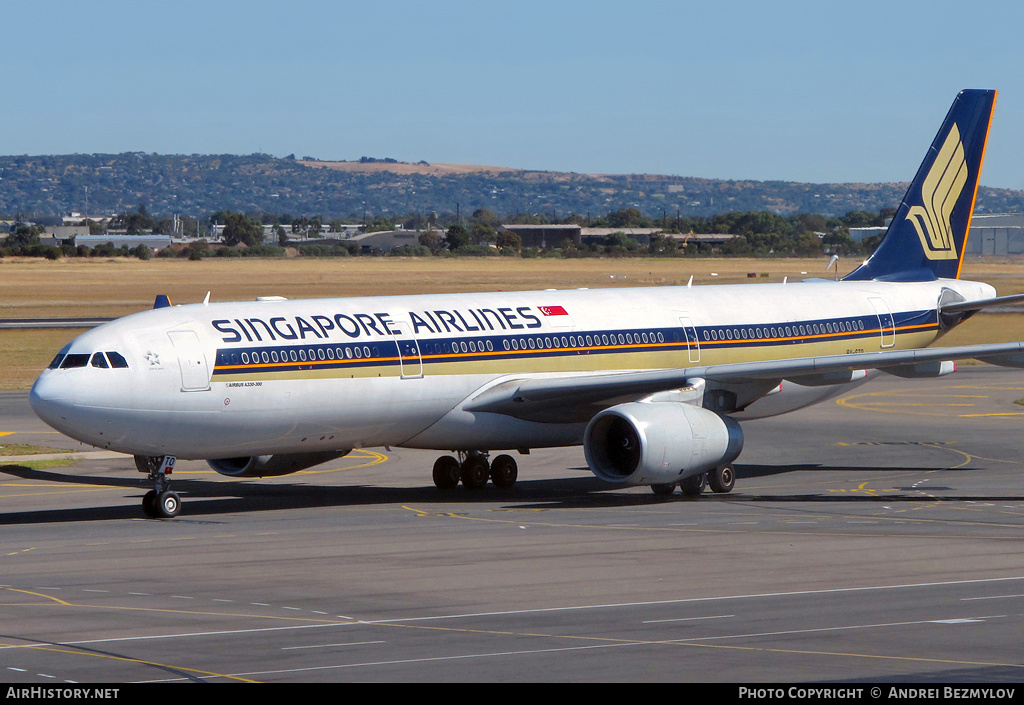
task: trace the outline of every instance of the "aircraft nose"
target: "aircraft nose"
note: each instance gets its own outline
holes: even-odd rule
[[[33,385],[29,397],[30,405],[37,416],[54,428],[61,430],[68,422],[68,412],[73,408],[73,391],[70,386],[51,371],[44,371]]]

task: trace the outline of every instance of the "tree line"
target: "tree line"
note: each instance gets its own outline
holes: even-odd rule
[[[468,217],[449,214],[411,214],[393,218],[377,215],[361,224],[364,232],[401,228],[420,232],[416,245],[397,246],[390,254],[394,256],[516,256],[520,257],[671,256],[819,256],[825,254],[856,256],[870,254],[881,237],[877,236],[856,243],[848,234],[851,227],[883,226],[896,209],[884,209],[878,213],[851,211],[839,218],[805,213],[786,216],[766,211],[725,213],[712,216],[651,217],[630,206],[593,218],[576,214],[563,217],[517,214],[503,219],[491,210],[477,209]],[[327,231],[340,230],[344,222],[263,212],[242,213],[221,209],[202,221],[179,218],[178,231],[201,237],[211,226],[223,226],[220,246],[198,237],[187,245],[164,249],[158,256],[284,256],[293,235],[316,239],[327,225]],[[144,245],[115,248],[110,244],[89,248],[69,241],[58,247],[40,244],[45,227],[19,223],[0,246],[0,256],[36,256],[54,259],[64,256],[152,256],[152,252]],[[543,250],[523,246],[520,237],[502,224],[573,224],[591,228],[654,229],[658,231],[641,241],[625,232],[614,232],[600,240],[578,243],[570,239]],[[103,234],[108,227],[132,234],[170,234],[170,219],[151,216],[143,205],[134,210],[117,214],[105,227],[89,220],[90,234]],[[384,255],[383,251],[366,250],[355,242],[326,238],[320,243],[306,243],[296,246],[299,256],[335,256]],[[687,237],[694,234],[718,234],[735,236],[713,245]],[[267,245],[264,235],[267,224],[275,235],[275,242]]]

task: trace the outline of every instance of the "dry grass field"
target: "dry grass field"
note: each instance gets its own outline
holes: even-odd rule
[[[825,276],[825,259],[578,259],[574,260],[486,258],[370,258],[206,259],[199,261],[155,259],[66,259],[54,262],[38,259],[0,258],[0,318],[118,317],[150,308],[157,293],[167,294],[174,303],[200,302],[211,291],[211,301],[242,300],[271,295],[299,298],[482,291],[684,285],[692,275],[694,284],[777,282]],[[26,389],[59,349],[81,331],[59,330],[0,330],[0,389]],[[1017,314],[980,314],[943,339],[943,344],[1024,340],[1024,323]],[[990,282],[1003,294],[1024,293],[1024,262],[980,260],[966,264],[963,277]]]
[[[440,176],[457,175],[476,173],[498,174],[512,172],[520,173],[525,170],[515,168],[490,166],[459,164],[436,164],[397,162],[390,163],[384,162],[368,162],[344,161],[338,162],[324,161],[298,160],[298,163],[310,168],[321,168],[356,173],[369,173],[374,174],[384,172],[402,175],[417,174]]]

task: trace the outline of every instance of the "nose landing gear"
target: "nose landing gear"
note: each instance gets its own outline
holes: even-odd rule
[[[167,476],[171,474],[176,460],[175,456],[134,456],[135,463],[138,471],[148,473],[147,480],[154,482],[154,489],[147,492],[143,499],[142,504],[144,514],[149,518],[173,518],[180,512],[181,504],[179,496],[168,488],[170,480]]]

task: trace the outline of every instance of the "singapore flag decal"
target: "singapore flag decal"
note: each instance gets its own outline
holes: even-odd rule
[[[542,306],[538,307],[543,316],[559,316],[568,315],[567,311],[561,306]]]

